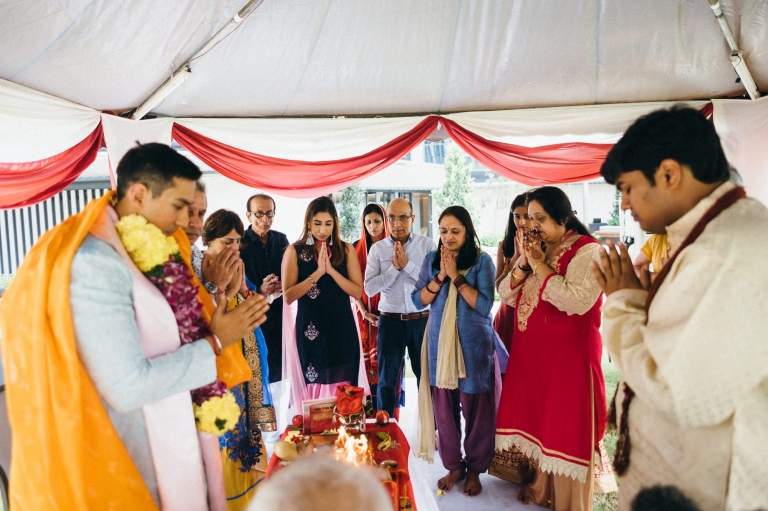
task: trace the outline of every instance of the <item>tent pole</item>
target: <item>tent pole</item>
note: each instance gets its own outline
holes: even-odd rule
[[[165,99],[168,95],[188,78],[191,73],[191,63],[205,54],[228,35],[264,1],[262,0],[249,0],[245,6],[223,27],[197,51],[177,69],[172,74],[165,82],[161,85],[146,99],[140,104],[129,117],[134,120],[139,120],[142,118]]]
[[[709,4],[715,15],[731,50],[730,60],[742,83],[751,99],[755,99],[761,96],[743,57],[742,53],[737,44],[731,28],[720,6],[719,0],[709,0]]]

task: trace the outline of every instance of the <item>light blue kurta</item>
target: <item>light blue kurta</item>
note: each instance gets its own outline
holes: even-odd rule
[[[475,309],[471,307],[460,294],[457,298],[457,318],[459,337],[468,377],[459,379],[459,391],[475,394],[492,390],[495,377],[494,366],[494,356],[496,341],[496,334],[492,326],[491,311],[495,294],[495,268],[491,257],[483,251],[465,277],[468,284],[478,291]],[[445,283],[430,305],[430,315],[428,331],[428,346],[430,385],[435,386],[436,364],[439,332],[445,304],[448,296],[449,284]],[[425,307],[420,298],[420,291],[439,272],[432,267],[432,261],[438,251],[432,251],[424,258],[419,278],[412,293],[412,300],[418,309]]]
[[[147,360],[143,353],[134,311],[131,273],[122,258],[106,243],[89,234],[75,255],[71,268],[70,299],[78,353],[97,390],[113,424],[154,498],[159,503],[156,480],[142,406],[166,397],[203,386],[214,381],[216,377],[215,355],[205,338],[183,346],[173,352]],[[97,471],[103,467],[92,467]]]

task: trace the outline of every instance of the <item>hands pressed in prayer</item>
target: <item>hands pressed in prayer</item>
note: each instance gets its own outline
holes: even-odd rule
[[[393,264],[398,270],[402,270],[407,264],[409,260],[407,255],[405,251],[400,242],[395,242],[394,252],[393,257]]]
[[[440,270],[437,276],[443,282],[447,277],[447,273],[445,265],[445,247],[441,245],[440,252]]]
[[[328,256],[325,243],[320,243],[318,249],[318,271],[320,271],[320,276],[324,275],[329,272],[332,267],[329,263]]]
[[[532,233],[531,238],[522,242],[527,262],[532,266],[545,260],[545,255],[541,248],[541,243],[540,238]]]
[[[445,273],[451,280],[455,281],[459,276],[456,264],[456,260],[457,254],[453,253],[449,251],[443,246],[441,248],[441,268],[444,268]]]
[[[225,289],[231,282],[237,268],[237,264],[241,261],[238,254],[237,247],[235,244],[229,246],[214,258],[207,251],[203,253],[202,269],[203,279],[204,282],[214,282],[221,289]]]
[[[612,240],[606,240],[606,246],[600,252],[600,265],[596,261],[591,262],[591,267],[597,281],[604,293],[609,295],[616,291],[624,289],[642,289],[646,290],[650,288],[650,275],[647,270],[643,271],[639,279],[636,273],[633,264],[626,247],[623,243],[619,243],[618,249]]]
[[[520,256],[517,261],[518,266],[522,268],[526,267],[528,264],[527,251],[524,249],[525,245],[524,235],[525,233],[523,229],[518,229],[516,233],[515,239],[515,243],[516,251],[519,250]]]
[[[221,294],[217,302],[217,307],[211,319],[211,330],[219,339],[223,348],[233,344],[241,339],[247,334],[266,321],[266,313],[269,308],[268,300],[260,294],[252,294],[231,311],[226,311],[228,301]]]
[[[245,283],[244,270],[244,265],[242,259],[238,259],[235,263],[235,270],[231,280],[226,287],[225,292],[227,299],[231,299],[239,292],[245,295],[249,294]]]

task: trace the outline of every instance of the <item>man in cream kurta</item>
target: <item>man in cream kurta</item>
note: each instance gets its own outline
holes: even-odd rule
[[[646,312],[647,280],[640,286],[625,247],[602,254],[601,269],[593,268],[608,297],[604,305],[603,340],[624,381],[635,393],[627,414],[631,444],[629,468],[620,481],[620,510],[629,509],[639,490],[656,485],[675,485],[704,511],[768,509],[768,299],[768,208],[754,199],[741,199],[723,210],[708,223],[699,237],[680,252],[680,245],[715,202],[735,188],[720,170],[727,167],[716,135],[708,122],[698,123],[689,109],[656,112],[636,122],[608,157],[601,173],[622,191],[622,209],[630,209],[644,230],[668,233],[670,246],[671,267]],[[659,164],[648,172],[638,162],[655,150]],[[619,414],[624,397],[621,384],[616,403]],[[665,153],[661,138],[677,150]],[[703,151],[702,159],[686,155]],[[717,164],[701,163],[704,157]]]

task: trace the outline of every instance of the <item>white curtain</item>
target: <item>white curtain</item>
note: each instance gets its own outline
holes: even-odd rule
[[[251,118],[178,118],[175,122],[206,137],[239,149],[270,157],[301,161],[325,161],[349,158],[363,155],[387,143],[414,128],[425,117],[399,117],[395,118],[310,118],[306,119],[286,118],[271,119]]]
[[[511,110],[456,113],[444,116],[487,140],[530,147],[577,142],[599,144],[612,144],[618,141],[627,129],[638,117],[662,108],[668,108],[678,102],[650,102],[644,103],[610,104]],[[701,109],[708,101],[692,101],[685,103],[692,108]]]
[[[173,118],[164,118],[136,121],[119,117],[112,115],[102,114],[102,119],[105,141],[109,157],[111,171],[114,176],[118,164],[125,153],[139,143],[143,144],[155,142],[171,145],[171,132],[173,124]]]
[[[100,118],[98,111],[4,80],[0,79],[0,148],[0,163],[20,163],[37,161],[54,156],[71,148],[82,141],[97,128]]]
[[[760,200],[768,206],[768,97],[764,97],[757,100],[713,100],[714,111],[713,115],[716,129],[719,135],[728,160],[742,175],[748,195]]]

